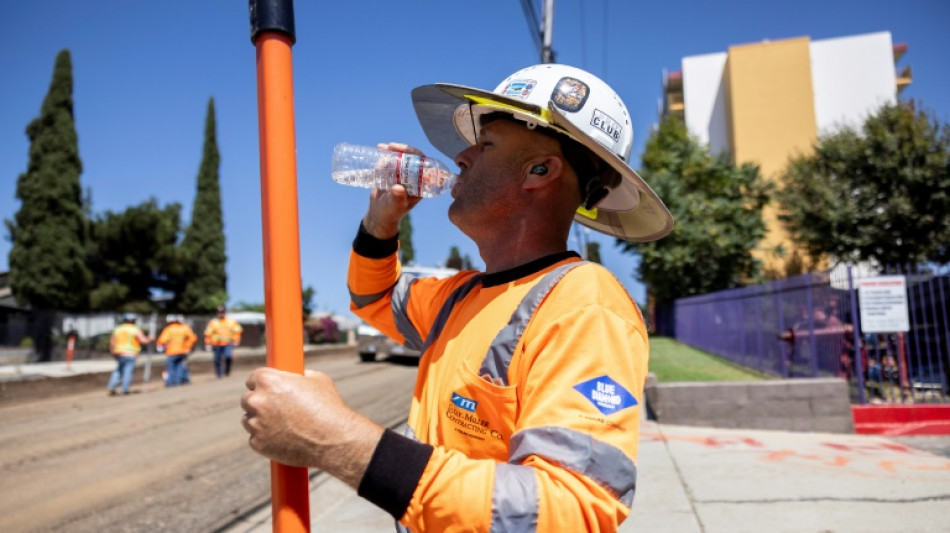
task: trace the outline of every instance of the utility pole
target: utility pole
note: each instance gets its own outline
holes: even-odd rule
[[[542,10],[540,18],[534,6],[534,0],[521,0],[522,7],[529,26],[530,35],[539,51],[541,63],[551,63],[555,62],[555,55],[551,46],[553,35],[553,26],[554,0],[542,0]]]
[[[541,63],[551,63],[555,62],[555,55],[551,46],[553,33],[554,0],[543,0],[542,17],[542,24],[541,28],[542,40]]]

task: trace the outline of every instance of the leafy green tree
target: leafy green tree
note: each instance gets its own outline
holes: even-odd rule
[[[61,310],[80,311],[87,308],[90,274],[85,262],[85,243],[86,221],[84,216],[80,176],[82,169],[74,120],[72,64],[69,50],[62,50],[57,56],[50,86],[43,103],[39,117],[30,122],[26,129],[30,144],[28,168],[17,180],[16,197],[22,203],[13,220],[6,222],[12,244],[8,260],[10,272],[9,281],[13,295],[20,302],[39,310]]]
[[[450,253],[445,263],[446,268],[453,268],[458,270],[462,269],[463,260],[460,254],[459,250],[457,246],[452,246],[450,249]]]
[[[867,119],[860,131],[847,128],[821,138],[810,155],[799,156],[791,161],[784,174],[783,185],[777,196],[783,209],[780,216],[794,238],[801,243],[813,262],[826,254],[837,260],[856,261],[874,261],[886,265],[903,265],[929,261],[943,263],[950,260],[950,128],[926,112],[905,104],[885,105]]]
[[[474,270],[474,267],[471,258],[467,253],[463,258],[462,263],[461,270]]]
[[[302,290],[302,310],[304,323],[305,322],[315,309],[313,299],[318,292],[309,285]],[[238,302],[229,307],[235,311],[244,311],[266,313],[266,307],[264,303],[254,303]]]
[[[230,309],[234,311],[240,311],[253,312],[266,313],[266,308],[264,303],[249,303],[240,301],[230,306]]]
[[[161,208],[153,198],[139,205],[131,207],[119,213],[109,211],[91,221],[88,265],[94,273],[95,286],[90,295],[90,306],[96,310],[120,310],[140,312],[148,312],[156,309],[152,302],[154,292],[170,294],[175,290],[183,273],[177,247],[180,231],[180,204],[173,203]]]
[[[404,264],[410,265],[414,263],[414,250],[412,242],[412,226],[409,213],[407,213],[400,221],[399,235],[398,237],[400,245],[400,261]]]
[[[215,107],[213,97],[209,102],[207,110],[203,155],[197,179],[197,191],[192,208],[191,221],[181,245],[182,257],[188,276],[183,280],[178,296],[178,306],[183,312],[210,313],[219,305],[224,305],[228,300],[227,285],[225,241],[219,178],[219,152],[216,139]]]
[[[760,214],[769,199],[771,187],[761,176],[757,166],[748,163],[737,167],[725,159],[712,156],[706,147],[690,136],[682,121],[674,117],[667,117],[647,142],[643,156],[641,174],[664,201],[674,217],[675,225],[671,234],[657,241],[646,243],[633,243],[617,239],[617,244],[627,253],[641,255],[638,274],[658,303],[667,305],[677,298],[735,287],[758,280],[762,264],[751,253],[764,235],[766,227]]]

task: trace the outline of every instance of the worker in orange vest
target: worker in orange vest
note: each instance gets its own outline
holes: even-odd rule
[[[186,357],[198,339],[191,327],[184,323],[183,319],[180,315],[170,314],[165,318],[168,324],[162,331],[157,341],[158,351],[164,351],[166,357],[166,387],[174,387],[183,383]]]
[[[229,376],[232,359],[233,347],[239,345],[243,328],[234,320],[225,316],[226,307],[218,306],[216,312],[216,317],[209,322],[204,332],[204,345],[212,349],[216,376],[220,378]]]
[[[136,356],[141,352],[142,347],[153,341],[138,328],[135,315],[127,313],[122,316],[122,323],[114,329],[110,341],[110,351],[116,360],[117,366],[111,376],[107,386],[110,397],[117,394],[116,388],[121,384],[121,395],[128,395],[133,376]]]

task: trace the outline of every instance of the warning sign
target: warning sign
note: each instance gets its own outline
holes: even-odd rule
[[[904,276],[882,276],[864,279],[859,282],[859,302],[861,326],[861,331],[867,333],[907,332],[910,328],[907,301],[906,281]]]

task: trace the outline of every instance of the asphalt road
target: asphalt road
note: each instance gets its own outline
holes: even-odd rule
[[[240,401],[246,376],[252,367],[237,366],[229,378],[217,380],[210,373],[195,373],[192,385],[165,390],[153,380],[150,391],[138,384],[133,395],[108,397],[104,387],[93,392],[48,394],[42,399],[0,405],[0,531],[138,532],[145,531],[214,531],[223,529],[236,518],[266,504],[270,497],[269,462],[249,449],[241,423]],[[347,403],[383,425],[394,426],[405,420],[417,368],[389,363],[360,363],[354,348],[354,352],[308,357],[307,366],[330,374]]]

